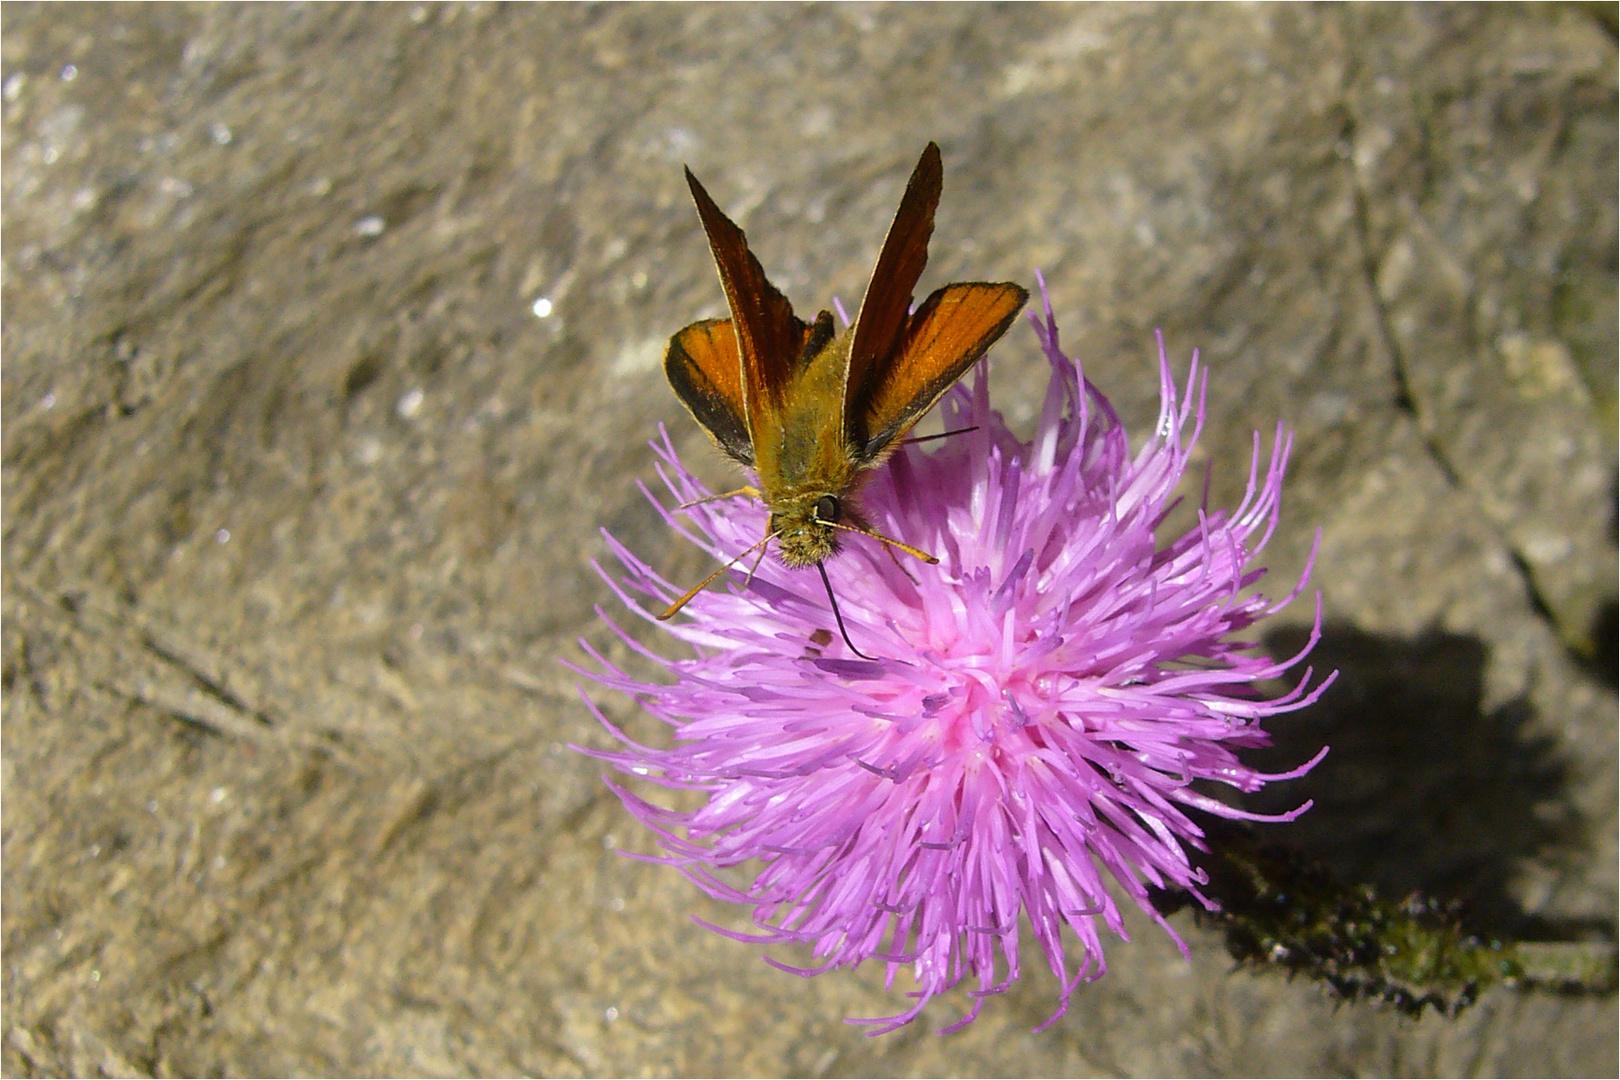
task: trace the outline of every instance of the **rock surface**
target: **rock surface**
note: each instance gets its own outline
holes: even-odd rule
[[[1191,962],[1142,919],[1060,1024],[1031,1036],[1056,996],[1040,965],[963,1034],[934,1038],[965,1000],[942,1001],[910,1030],[870,1041],[840,1020],[895,1011],[878,969],[798,980],[687,920],[739,921],[667,870],[614,855],[649,844],[570,744],[602,741],[558,659],[606,636],[592,609],[613,599],[589,567],[605,527],[684,581],[704,562],[668,535],[636,489],[659,421],[718,482],[729,474],[665,386],[658,364],[668,334],[722,304],[680,167],[692,165],[800,308],[857,297],[910,166],[929,138],[943,146],[947,181],[925,290],[952,278],[1048,279],[1065,340],[1138,431],[1155,415],[1151,330],[1162,326],[1180,366],[1197,346],[1213,371],[1205,443],[1218,503],[1240,492],[1250,435],[1285,420],[1298,434],[1286,516],[1269,556],[1280,580],[1297,573],[1321,525],[1317,574],[1331,622],[1319,662],[1345,669],[1337,691],[1282,731],[1285,755],[1336,744],[1326,763],[1285,797],[1319,799],[1292,836],[1358,879],[1461,896],[1492,926],[1615,932],[1616,49],[1612,26],[1582,7],[17,6],[5,6],[4,51],[4,1072],[19,1074],[1612,1074],[1617,1070],[1614,1002],[1494,991],[1456,1021],[1332,1005],[1315,986],[1233,970],[1219,942],[1179,915]],[[996,351],[996,397],[1015,423],[1030,423],[1043,377],[1031,335],[1016,329]],[[1293,644],[1304,602],[1269,642]]]

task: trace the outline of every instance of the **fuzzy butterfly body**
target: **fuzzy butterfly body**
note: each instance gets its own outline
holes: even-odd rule
[[[688,168],[686,176],[715,259],[732,318],[697,321],[674,334],[665,355],[665,372],[677,395],[725,453],[757,474],[759,484],[730,494],[757,494],[771,512],[766,536],[756,548],[775,538],[779,559],[790,568],[819,564],[837,551],[839,531],[858,532],[932,562],[931,555],[870,531],[852,501],[866,473],[881,463],[911,428],[1005,331],[1027,300],[1027,291],[1014,283],[953,283],[936,290],[912,311],[913,292],[923,270],[943,182],[939,147],[930,142],[916,166],[889,231],[854,324],[837,333],[831,313],[823,310],[811,324],[796,317],[787,298],[769,281],[740,229],[720,211]],[[667,619],[718,575],[719,571],[662,613]]]

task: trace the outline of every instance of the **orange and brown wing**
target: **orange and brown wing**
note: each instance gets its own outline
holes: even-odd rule
[[[942,164],[938,146],[930,141],[918,161],[887,234],[854,325],[845,383],[844,426],[845,439],[856,445],[862,416],[876,383],[884,376],[886,363],[894,357],[905,332],[914,291],[926,263],[935,214],[942,190]]]
[[[748,424],[737,338],[731,320],[711,319],[688,325],[671,338],[664,359],[665,373],[673,389],[695,418],[711,435],[725,453],[745,466],[753,466],[754,454]]]
[[[767,278],[760,263],[748,249],[744,232],[724,215],[688,168],[685,174],[713,253],[730,310],[740,357],[746,424],[755,436],[770,425],[760,413],[780,414],[791,377],[811,329],[794,315],[790,302]]]
[[[933,292],[909,319],[900,342],[889,363],[875,371],[853,428],[852,446],[862,464],[877,461],[1002,335],[1028,299],[1028,291],[1013,283],[956,283]]]

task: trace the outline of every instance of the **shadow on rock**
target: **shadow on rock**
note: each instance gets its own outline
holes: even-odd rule
[[[1368,883],[1393,900],[1417,891],[1463,902],[1466,920],[1480,930],[1518,936],[1561,937],[1583,928],[1542,925],[1527,915],[1508,887],[1526,860],[1556,865],[1579,856],[1586,827],[1571,802],[1569,766],[1550,737],[1530,731],[1531,708],[1521,698],[1487,711],[1482,702],[1487,647],[1476,638],[1434,631],[1414,640],[1384,637],[1333,624],[1309,658],[1318,673],[1339,669],[1339,681],[1314,707],[1272,725],[1276,744],[1251,759],[1266,769],[1289,769],[1328,743],[1333,751],[1307,778],[1272,787],[1245,805],[1274,813],[1314,799],[1314,808],[1295,823],[1265,829],[1267,840],[1291,846],[1347,883]],[[1294,655],[1305,642],[1304,631],[1291,629],[1268,635],[1264,646],[1275,656]]]
[[[1592,644],[1590,656],[1576,656],[1579,666],[1589,674],[1599,679],[1612,690],[1620,686],[1620,611],[1614,601],[1609,601],[1596,613],[1588,637]]]

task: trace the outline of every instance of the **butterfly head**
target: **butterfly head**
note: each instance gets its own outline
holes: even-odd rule
[[[838,551],[837,525],[848,512],[837,494],[809,492],[772,500],[769,533],[776,535],[780,560],[790,568],[807,567],[824,560]]]

